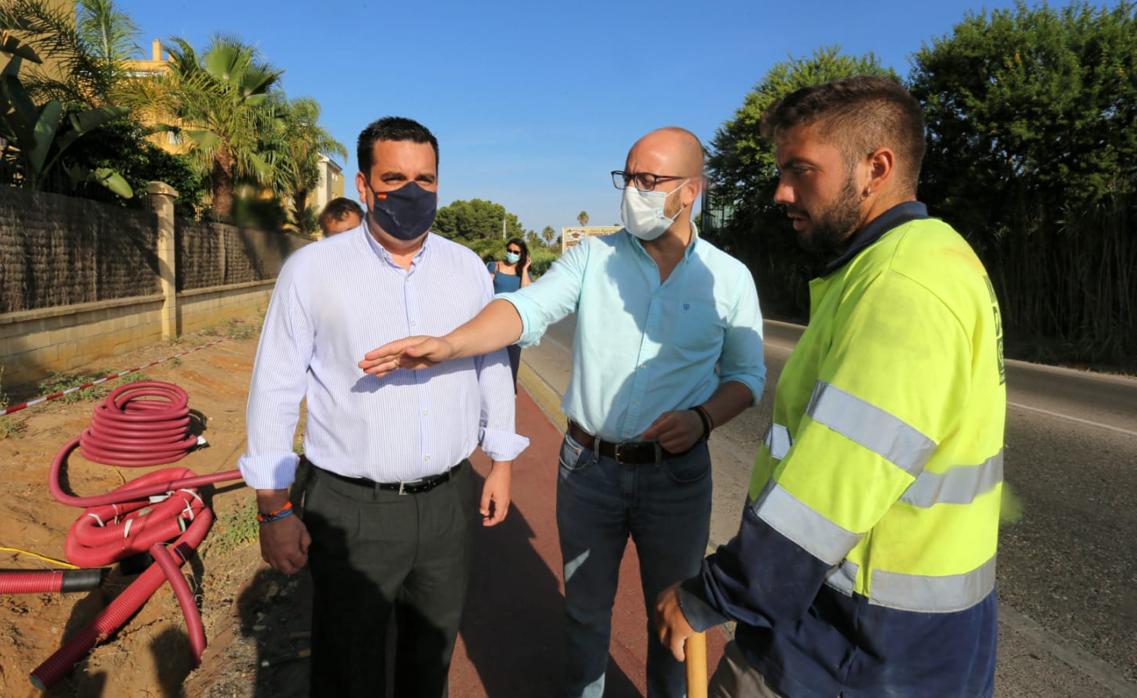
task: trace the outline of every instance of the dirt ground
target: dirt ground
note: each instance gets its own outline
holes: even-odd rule
[[[202,491],[218,518],[196,557],[185,568],[198,599],[209,644],[201,671],[192,671],[188,639],[180,610],[168,585],[164,585],[118,635],[95,649],[49,696],[297,696],[306,695],[307,599],[304,576],[287,579],[265,568],[259,557],[251,493],[239,484]],[[18,434],[0,440],[4,485],[0,490],[0,544],[63,559],[65,533],[82,510],[55,503],[48,490],[48,470],[54,454],[88,424],[95,401],[52,402],[3,418],[23,424]],[[196,450],[175,465],[203,474],[235,468],[244,446],[244,409],[256,340],[250,326],[230,326],[222,330],[225,342],[143,370],[145,378],[174,382],[189,392],[191,408],[203,414],[208,447]],[[0,696],[36,696],[27,676],[134,579],[117,566],[100,589],[89,593],[0,596]],[[72,492],[85,495],[103,493],[156,468],[117,468],[88,462],[76,453],[71,458],[67,478]],[[176,344],[158,344],[92,368],[115,372],[167,357],[217,338],[203,333]],[[48,566],[29,556],[0,551],[0,568],[37,569]],[[29,397],[27,389],[12,398]]]

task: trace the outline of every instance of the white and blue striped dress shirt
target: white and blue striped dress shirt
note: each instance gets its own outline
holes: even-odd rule
[[[478,444],[494,460],[513,460],[529,443],[515,432],[515,398],[510,367],[504,350],[423,370],[399,371],[380,379],[366,374],[356,365],[367,352],[390,341],[417,334],[444,335],[474,317],[492,298],[492,286],[484,265],[471,250],[430,233],[408,271],[399,267],[363,226],[302,248],[287,260],[275,285],[257,352],[247,410],[248,450],[238,464],[247,484],[256,489],[283,489],[292,483],[298,460],[291,447],[301,399],[307,397],[306,456],[322,469],[381,482],[407,481],[441,473],[470,455]]]

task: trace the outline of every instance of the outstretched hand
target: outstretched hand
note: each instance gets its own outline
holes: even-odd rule
[[[409,369],[422,369],[447,361],[453,353],[453,347],[443,338],[420,336],[412,336],[386,344],[367,353],[358,365],[366,373],[379,377],[385,376],[400,368]]]

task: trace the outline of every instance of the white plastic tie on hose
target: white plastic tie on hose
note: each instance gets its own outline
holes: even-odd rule
[[[124,539],[128,538],[131,527],[134,519],[127,519],[123,528],[125,533],[123,535]]]
[[[204,505],[204,501],[203,500],[194,489],[182,488],[177,491],[180,492],[184,492],[190,495]]]
[[[194,519],[195,513],[190,504],[188,500],[184,501],[183,516],[178,519],[181,521],[187,520],[193,521]],[[184,532],[184,526],[183,529]]]
[[[87,515],[95,519],[99,527],[105,527],[106,525],[104,521],[95,513],[89,512]]]
[[[198,435],[196,445],[198,447],[203,447],[208,445],[207,440],[202,435]]]
[[[148,498],[150,503],[153,504],[159,503],[164,501],[174,494],[173,490],[159,495],[152,495]]]
[[[177,519],[180,531],[180,533],[184,533],[187,528],[185,519],[180,517]]]

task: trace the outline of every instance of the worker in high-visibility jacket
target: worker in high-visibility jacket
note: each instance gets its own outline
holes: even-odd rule
[[[963,238],[946,223],[929,217],[914,195],[924,148],[922,109],[904,89],[889,79],[860,77],[809,87],[790,94],[767,112],[762,126],[775,145],[780,178],[774,201],[785,206],[801,241],[828,263],[811,285],[811,319],[777,384],[772,423],[758,454],[738,536],[705,560],[701,574],[663,592],[655,606],[660,639],[681,658],[685,636],[733,618],[738,629],[711,681],[711,695],[810,698],[985,696],[993,695],[997,625],[995,566],[1001,490],[1006,399],[999,308],[983,265]]]

